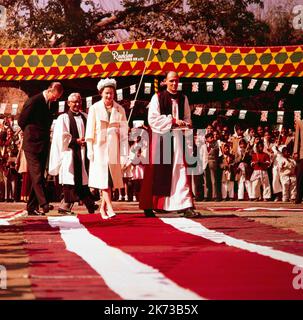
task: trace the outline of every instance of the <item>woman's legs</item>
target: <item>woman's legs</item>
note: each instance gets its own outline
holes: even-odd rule
[[[108,217],[112,217],[116,215],[113,209],[111,200],[111,196],[110,189],[103,189],[102,192],[102,202],[104,201],[104,210],[106,210],[107,214]],[[102,203],[101,204],[101,209],[102,207]]]
[[[100,208],[100,212],[101,216],[103,219],[107,219],[109,218],[106,213],[106,204],[104,198],[103,193],[102,191],[102,196]]]

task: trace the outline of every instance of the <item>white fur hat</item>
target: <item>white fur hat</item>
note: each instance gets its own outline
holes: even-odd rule
[[[116,81],[115,79],[107,78],[106,79],[102,79],[98,82],[97,87],[98,91],[99,91],[106,87],[114,87],[116,90],[117,83],[116,85]]]

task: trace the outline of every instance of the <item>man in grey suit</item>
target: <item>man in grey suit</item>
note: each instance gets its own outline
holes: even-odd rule
[[[50,130],[53,118],[50,109],[50,103],[60,98],[63,92],[63,88],[60,82],[53,82],[46,90],[28,99],[25,103],[19,118],[18,123],[23,132],[23,147],[28,166],[28,169],[32,184],[29,200],[27,204],[27,210],[29,215],[43,215],[53,208],[48,202],[46,194],[46,189],[44,173],[45,173],[46,163],[49,151],[50,139]],[[39,211],[39,205],[42,210],[43,211]]]
[[[297,162],[297,194],[295,202],[296,204],[300,204],[302,202],[303,194],[303,120],[299,120],[296,125],[295,138],[293,156],[294,158]]]

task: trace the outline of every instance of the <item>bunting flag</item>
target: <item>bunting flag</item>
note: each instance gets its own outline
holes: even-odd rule
[[[198,92],[202,88],[201,83],[206,86],[206,91],[210,93],[214,92],[215,88],[214,81],[206,81],[202,82],[195,82],[189,83],[185,82],[179,83],[178,87],[178,91],[182,91],[183,87],[183,84],[188,84],[189,89],[191,84],[192,92]],[[127,87],[122,88],[118,89],[119,93],[118,101],[121,101],[128,93],[133,94],[136,92],[138,85],[134,84]],[[11,113],[12,111],[11,104],[7,105],[9,104],[0,101],[0,114]],[[144,83],[144,94],[152,94],[152,83]],[[291,84],[291,87],[288,93],[292,95],[299,91],[299,85],[297,84]],[[237,90],[243,90],[243,83],[242,79],[236,79],[234,80]],[[266,91],[271,81],[263,80],[259,91]],[[93,98],[96,97],[100,98],[98,94],[97,96],[83,98],[83,100],[86,99],[86,108],[88,109],[92,104]],[[247,87],[248,90],[251,90],[255,88],[256,84],[259,80],[255,79],[252,79]],[[231,80],[220,80],[223,87],[223,91],[227,91]],[[284,84],[285,83],[279,82],[276,86],[274,90],[276,92],[280,91]],[[279,109],[283,108],[283,105],[286,98],[284,98],[279,101],[278,106]],[[60,113],[64,112],[63,107],[58,101],[59,106],[58,109]],[[17,108],[17,112],[21,108]],[[154,91],[156,88],[154,86]],[[301,89],[302,84],[300,88]]]
[[[193,113],[195,115],[201,116],[200,115],[202,114],[203,108],[201,107],[196,107]]]
[[[133,109],[135,105],[136,100],[132,100],[130,103],[130,109]]]
[[[192,85],[192,92],[199,92],[199,82],[193,82]]]
[[[265,122],[267,122],[268,116],[268,111],[261,111],[261,117],[260,121]]]
[[[252,90],[252,88],[253,90],[255,86],[257,82],[257,80],[256,79],[251,79],[250,83],[248,87],[248,89]]]
[[[90,96],[91,97],[87,97],[86,100],[86,106],[88,110],[92,105],[92,97]]]
[[[240,110],[239,117],[239,119],[243,120],[244,119],[245,119],[247,111],[248,110]]]
[[[214,115],[216,111],[216,108],[210,108],[208,112],[208,115]]]
[[[132,85],[130,87],[130,94],[132,94],[136,93],[136,84]]]
[[[123,100],[123,90],[122,89],[118,89],[116,92],[117,94],[117,101],[119,101]]]
[[[233,109],[229,109],[228,111],[227,109],[226,116],[232,116],[234,112],[234,110]]]
[[[59,105],[58,112],[60,113],[64,113],[65,109],[65,101],[59,101]]]
[[[277,123],[283,123],[284,113],[284,111],[278,111],[277,114]]]
[[[235,80],[236,84],[236,90],[242,90],[243,88],[242,79],[237,79]]]
[[[12,104],[12,108],[11,115],[16,115],[17,113],[18,108],[18,104],[14,104],[16,103]]]
[[[281,90],[284,85],[284,83],[278,83],[275,89],[273,90],[277,92],[281,91]]]
[[[298,87],[298,85],[296,84],[292,84],[290,90],[289,89],[289,94],[290,94],[294,95]]]
[[[206,82],[206,91],[209,92],[213,92],[213,81],[208,81],[210,82]]]
[[[145,83],[144,92],[146,94],[151,94],[151,83]]]
[[[266,91],[269,84],[269,81],[263,81],[261,86],[260,89],[262,91]]]
[[[6,110],[7,103],[1,103],[0,106],[0,114],[4,114],[5,112],[5,108]]]
[[[223,91],[227,91],[229,86],[229,80],[223,80],[222,83],[223,87]]]
[[[133,128],[142,128],[144,125],[144,120],[134,120],[133,123]]]

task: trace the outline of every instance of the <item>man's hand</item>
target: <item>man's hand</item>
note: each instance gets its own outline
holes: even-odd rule
[[[299,156],[298,153],[294,153],[293,156],[294,160],[297,160],[295,161],[299,160]]]
[[[173,120],[173,124],[174,124],[179,127],[182,127],[189,126],[189,123],[185,122],[187,121],[176,119]]]
[[[90,161],[94,161],[94,153],[91,151],[87,151],[87,157]]]
[[[81,146],[85,146],[86,142],[85,143],[85,139],[83,136],[82,138],[78,138],[77,140],[77,144],[79,144]]]

